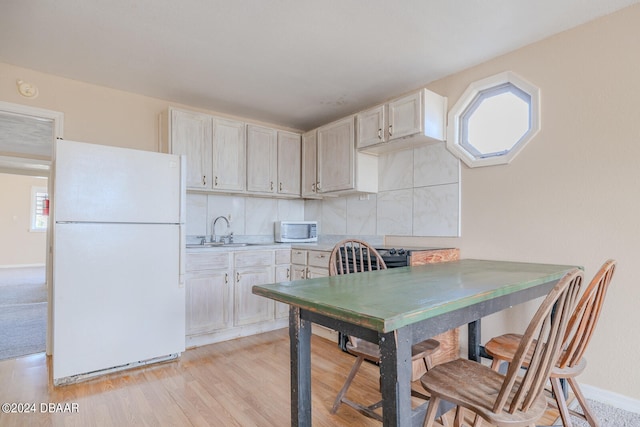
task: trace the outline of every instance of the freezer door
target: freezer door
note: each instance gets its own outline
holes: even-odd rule
[[[55,251],[53,267],[53,375],[55,380],[133,363],[185,351],[185,290],[179,279],[179,237],[181,230],[179,225],[135,224],[74,224],[55,224]]]
[[[180,156],[63,140],[58,140],[55,145],[54,162],[54,176],[53,209],[55,222],[121,222],[144,223],[180,223],[183,192],[181,161]]]

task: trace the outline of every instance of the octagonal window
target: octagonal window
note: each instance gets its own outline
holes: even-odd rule
[[[539,89],[510,72],[506,72],[474,83],[468,88],[449,113],[449,136],[447,140],[447,146],[450,151],[471,167],[509,163],[515,156],[533,137],[539,131]]]

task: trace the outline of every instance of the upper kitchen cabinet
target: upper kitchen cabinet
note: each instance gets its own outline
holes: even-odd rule
[[[445,140],[447,98],[425,89],[421,89],[417,91],[362,112],[357,115],[358,121],[358,151],[362,153],[378,154],[391,151],[412,148],[421,144],[428,143],[441,142]]]
[[[317,179],[317,130],[313,130],[302,135],[302,163],[301,192],[303,198],[321,198],[316,187]]]
[[[317,172],[316,189],[319,194],[334,193],[362,192],[375,193],[378,189],[378,164],[377,157],[355,151],[355,116],[351,116],[321,127],[317,129]]]
[[[245,123],[237,121],[213,117],[212,159],[212,174],[213,178],[212,189],[216,190],[237,191],[244,191],[246,179],[246,138]]]
[[[164,135],[165,151],[180,155],[186,155],[187,167],[186,186],[190,188],[206,189],[211,188],[212,150],[211,142],[212,136],[212,117],[208,115],[192,112],[178,110],[171,108],[162,116],[166,126],[163,130]]]
[[[191,190],[206,190],[240,192],[245,192],[246,144],[246,136],[245,123],[238,121],[224,119],[200,113],[169,108],[162,116],[162,124],[161,129],[163,146],[161,150],[174,154],[187,155],[187,188]]]
[[[301,136],[295,133],[282,131],[278,131],[277,169],[278,171],[278,192],[279,194],[299,197],[301,192]]]
[[[300,170],[301,156],[300,135],[295,133],[282,131],[255,125],[247,125],[247,191],[255,193],[264,193],[292,197],[300,197]]]
[[[277,141],[277,131],[273,129],[254,125],[247,125],[247,189],[249,192],[270,193],[275,193],[277,182],[277,161],[278,157],[277,150],[278,146]]]

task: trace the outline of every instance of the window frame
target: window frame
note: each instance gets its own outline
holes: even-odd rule
[[[477,167],[497,165],[510,163],[540,130],[540,89],[510,71],[506,71],[472,83],[465,91],[448,113],[448,136],[446,144],[448,150],[470,167]],[[515,141],[511,149],[493,153],[481,153],[467,141],[465,120],[469,119],[484,99],[488,99],[487,94],[512,86],[515,90],[505,90],[501,93],[509,92],[522,99],[529,104],[529,128],[518,141]]]
[[[30,202],[31,200],[30,221],[30,232],[46,232],[48,228],[48,215],[44,215],[42,212],[42,207],[38,207],[38,201],[39,195],[43,194],[45,195],[43,199],[48,198],[48,191],[47,187],[33,186],[31,188],[31,195]],[[38,219],[39,215],[41,217],[43,216],[47,219],[44,226],[41,227],[37,226]]]

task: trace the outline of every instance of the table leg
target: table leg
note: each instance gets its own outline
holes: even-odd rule
[[[412,426],[411,387],[411,337],[407,328],[402,328],[392,332],[380,335],[380,343],[381,361],[380,368],[383,404],[383,426]]]
[[[481,323],[480,319],[476,320],[476,321],[468,323],[468,359],[473,361],[480,362],[481,358],[480,346],[481,336]]]
[[[311,322],[301,318],[299,307],[290,306],[289,318],[289,322],[291,374],[291,426],[311,426],[311,359],[310,352]]]

